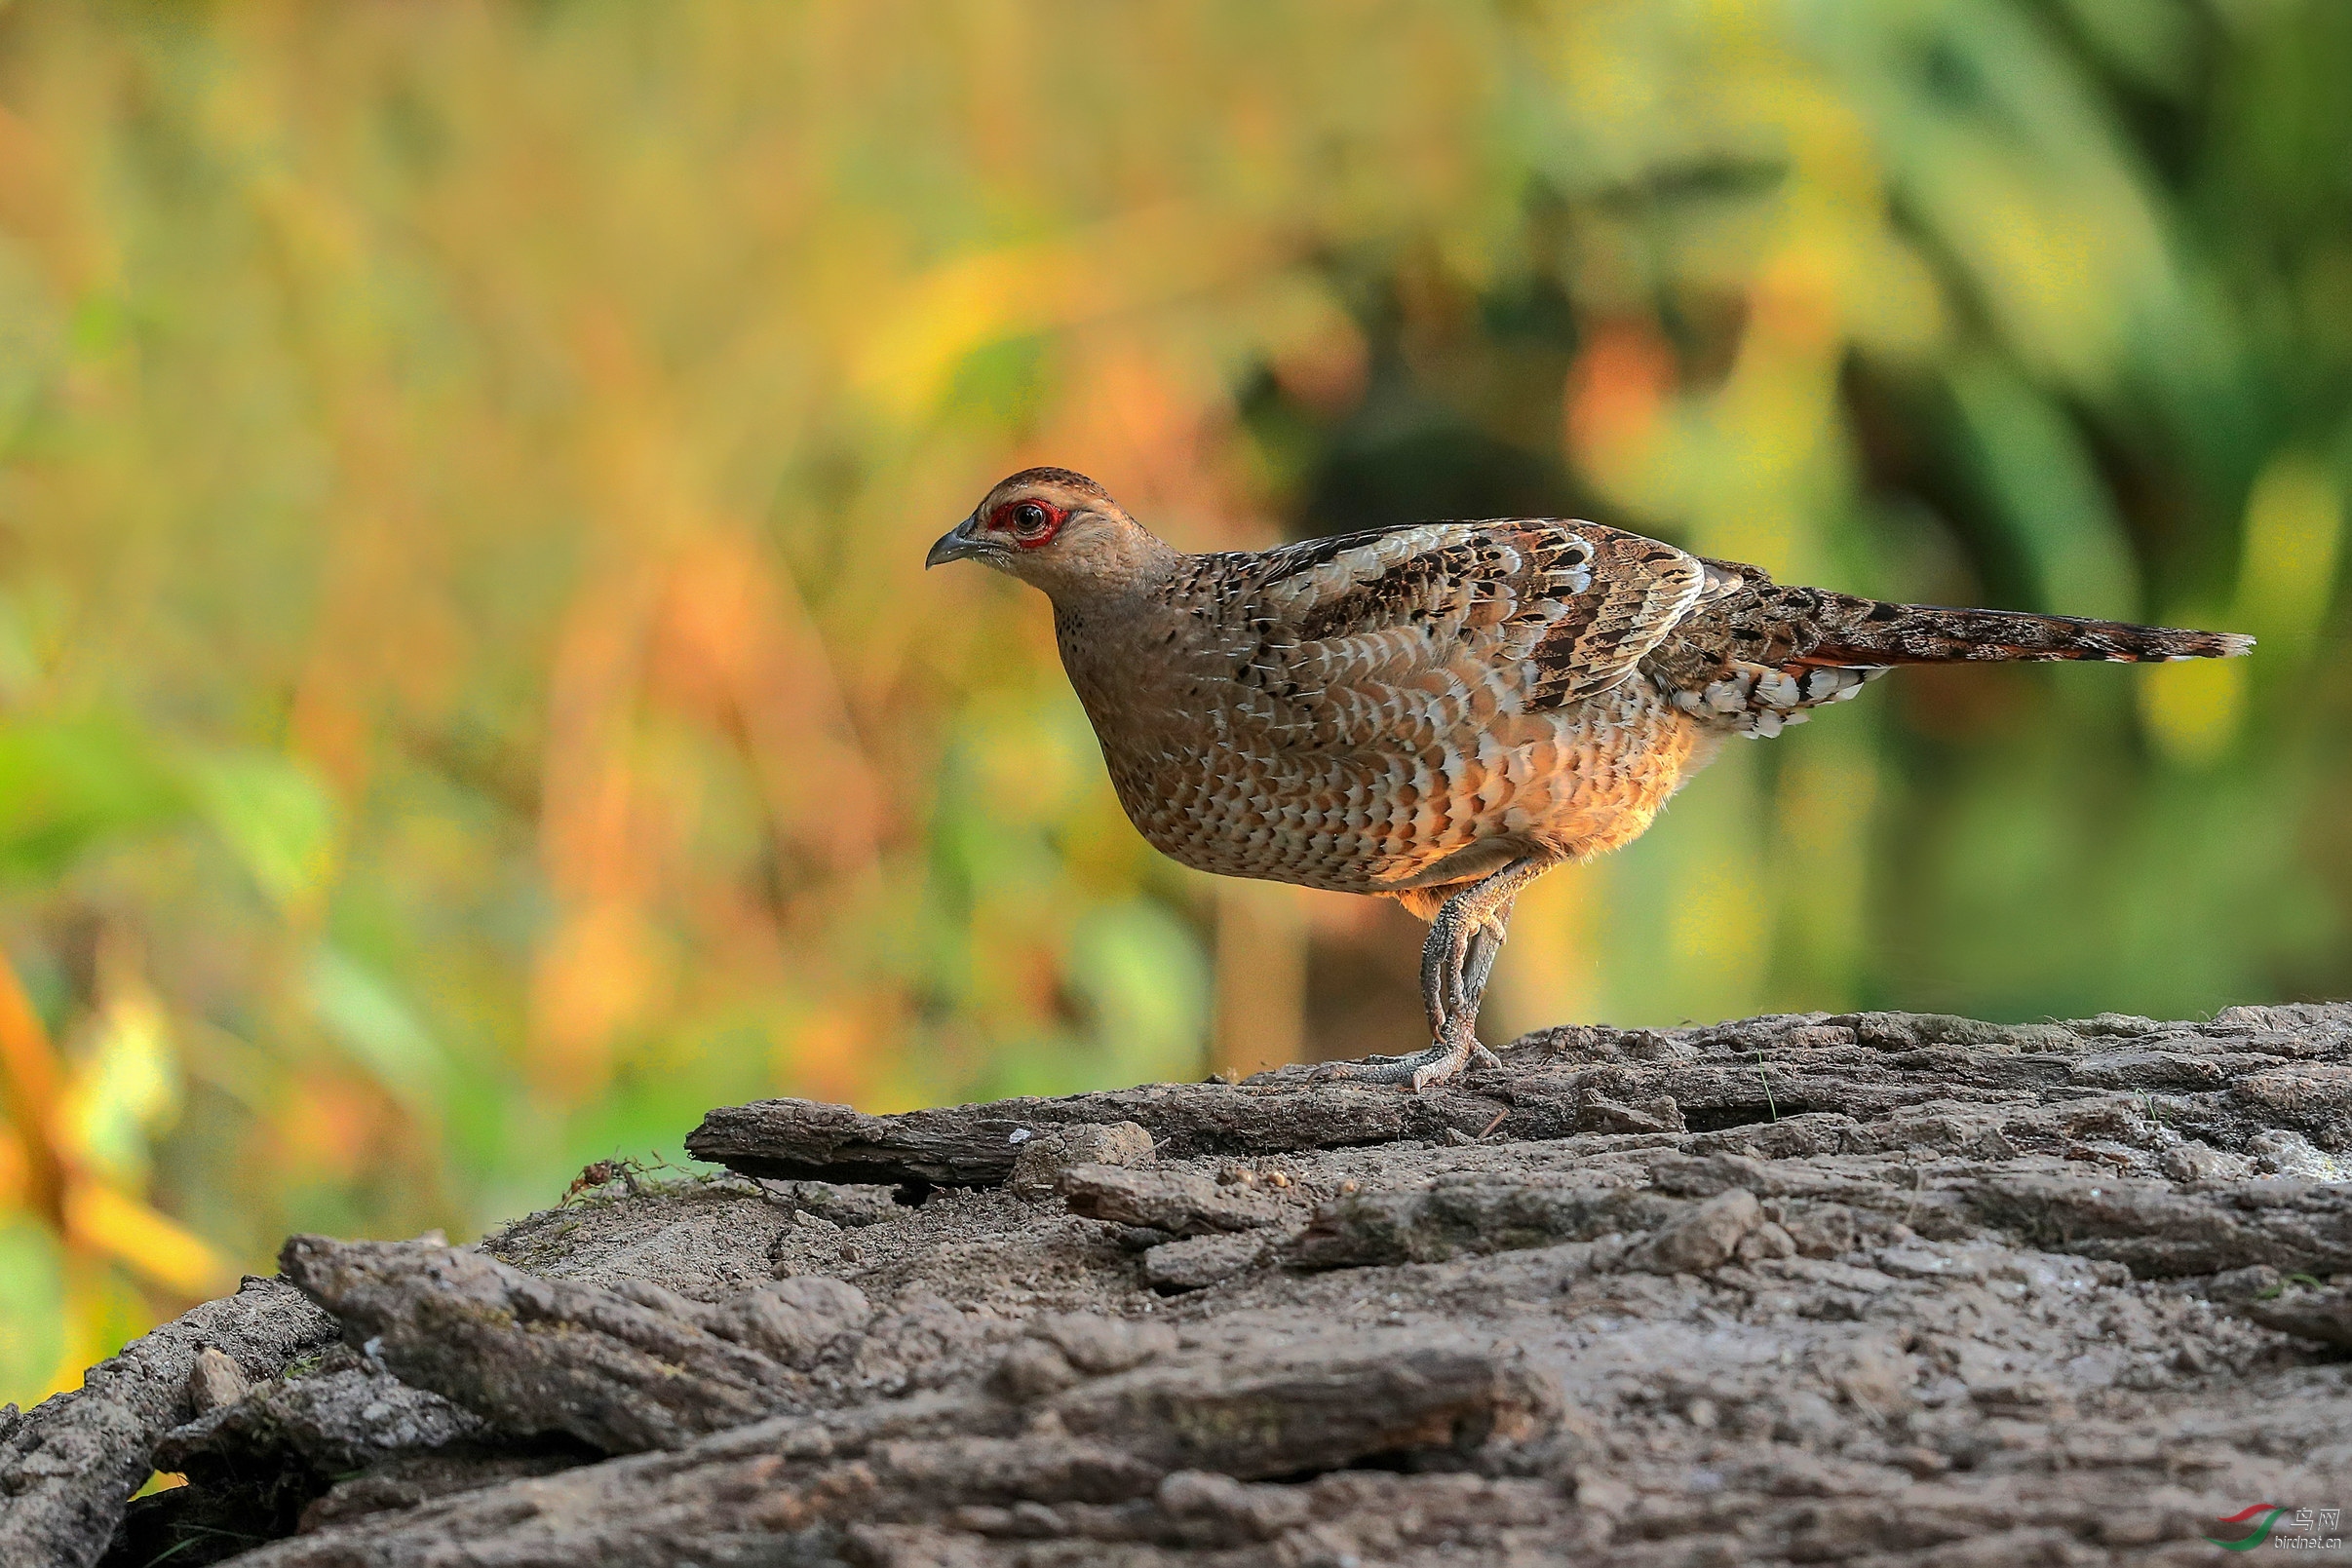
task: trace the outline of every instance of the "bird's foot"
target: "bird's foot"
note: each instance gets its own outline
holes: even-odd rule
[[[1501,1066],[1499,1058],[1472,1037],[1452,1043],[1441,1040],[1423,1051],[1400,1056],[1372,1055],[1359,1061],[1332,1063],[1315,1070],[1311,1082],[1339,1081],[1402,1085],[1415,1091],[1452,1080],[1474,1062],[1483,1066]]]

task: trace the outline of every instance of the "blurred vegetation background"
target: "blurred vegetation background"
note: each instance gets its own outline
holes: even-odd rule
[[[584,1161],[673,1149],[707,1105],[784,1091],[887,1108],[1418,1045],[1413,924],[1386,905],[1197,878],[1154,858],[1119,817],[1035,597],[975,569],[923,574],[923,548],[1003,473],[1036,460],[1087,470],[1176,543],[1216,549],[1419,516],[1582,514],[1850,592],[2226,627],[2262,637],[2256,658],[2219,665],[1910,671],[1773,745],[1732,747],[1638,847],[1524,898],[1488,1014],[1492,1030],[1885,1005],[2014,1018],[2117,1010],[2162,1014],[2352,990],[2352,656],[2339,583],[2352,410],[2352,9],[2335,0],[1949,0],[1112,6],[1083,0],[139,5],[124,1],[0,11],[0,1397],[36,1398],[156,1319],[265,1264],[288,1230],[458,1235],[553,1200]]]

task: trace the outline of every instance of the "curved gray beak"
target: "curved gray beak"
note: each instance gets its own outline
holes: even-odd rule
[[[940,538],[929,550],[925,562],[926,569],[946,562],[969,558],[980,555],[983,548],[977,538],[973,518],[968,518]]]

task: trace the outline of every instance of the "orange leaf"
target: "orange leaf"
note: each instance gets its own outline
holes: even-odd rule
[[[206,1242],[143,1203],[95,1182],[77,1182],[66,1191],[64,1205],[65,1229],[70,1242],[110,1256],[150,1283],[187,1298],[206,1299],[228,1293],[237,1285],[238,1272]]]
[[[4,953],[0,955],[0,1102],[15,1122],[22,1141],[26,1205],[56,1221],[63,1182],[58,1157],[52,1140],[53,1116],[60,1090],[61,1074],[45,1027]]]

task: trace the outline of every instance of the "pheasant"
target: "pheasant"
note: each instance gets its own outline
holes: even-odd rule
[[[1093,724],[1120,802],[1142,837],[1177,861],[1205,871],[1394,899],[1430,925],[1420,975],[1433,1045],[1330,1070],[1419,1090],[1493,1057],[1476,1041],[1475,1018],[1517,895],[1545,870],[1628,844],[1729,736],[1772,737],[1898,665],[1969,661],[2166,661],[2243,654],[2247,636],[1994,610],[1908,605],[1774,583],[1764,572],[1591,522],[1547,518],[1428,522],[1320,538],[1261,553],[1181,554],[1144,530],[1092,478],[1053,467],[1008,477],[929,551],[926,566],[972,558],[1040,589],[1050,597],[1063,667]]]

